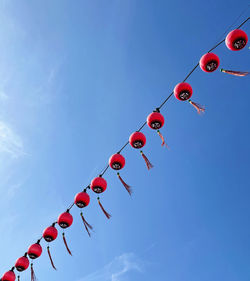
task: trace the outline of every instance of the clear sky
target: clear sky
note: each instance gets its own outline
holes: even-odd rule
[[[87,1],[46,0],[40,1],[0,0],[0,245],[0,275],[11,267],[14,263],[41,234],[73,200],[75,194],[88,184],[105,166],[110,155],[116,152],[145,119],[147,115],[170,93],[175,85],[182,80],[203,54],[214,45],[247,5],[249,1],[203,1],[95,0]],[[44,243],[44,253],[34,264],[36,274],[39,280],[54,281],[151,281],[157,279],[163,281],[250,281],[249,172],[250,144],[249,123],[249,77],[242,78],[230,76],[219,72],[207,74],[198,69],[188,81],[194,88],[193,100],[205,105],[206,113],[200,117],[189,104],[178,102],[173,96],[162,112],[167,120],[162,132],[167,139],[170,150],[161,147],[159,138],[155,132],[146,127],[143,131],[147,137],[147,144],[144,151],[155,166],[149,173],[139,153],[128,146],[124,151],[127,162],[122,175],[135,191],[131,199],[113,171],[109,170],[105,176],[109,189],[100,197],[106,209],[112,213],[112,219],[108,221],[98,207],[95,194],[91,193],[91,202],[84,212],[86,218],[94,227],[95,231],[91,239],[87,235],[80,219],[78,208],[73,207],[74,225],[65,233],[74,257],[69,256],[62,242],[61,231],[57,240],[50,245],[57,273],[51,268]],[[215,52],[221,58],[221,67],[238,70],[249,70],[249,48],[236,52],[229,51],[223,43]],[[21,280],[29,280],[31,274],[29,270],[21,275]],[[237,22],[237,25],[249,15],[249,10]],[[242,28],[250,35],[249,23]]]

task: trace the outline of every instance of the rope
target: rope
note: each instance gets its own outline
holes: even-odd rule
[[[184,79],[183,82],[185,82],[193,73],[198,67],[199,65],[199,61],[191,70]],[[161,109],[172,96],[174,92],[172,91],[167,97],[161,104],[157,109]],[[206,52],[209,53],[211,52],[219,46],[225,41],[225,38],[222,40],[210,49],[210,50]],[[103,207],[98,198],[98,202],[103,211],[107,217],[108,218],[112,217],[111,216],[111,215],[106,212]],[[49,249],[49,247],[47,247],[48,254],[53,268],[56,270],[56,269],[53,263],[51,255]],[[102,171],[99,175],[103,176],[107,171],[109,169],[109,165],[107,165]],[[250,17],[249,17],[245,20],[237,27],[235,28],[237,29],[241,28],[244,24],[246,24]],[[129,143],[129,141],[127,141],[121,148],[118,152],[119,154],[122,150],[126,149],[125,148]],[[147,123],[148,122],[144,122],[139,128],[137,131],[141,131]],[[71,210],[74,205],[74,203],[72,203],[68,209],[67,207],[67,210]],[[43,239],[43,236],[39,238],[39,241]],[[245,11],[237,18],[236,22],[238,19]],[[54,222],[55,225],[58,222]],[[233,23],[232,25],[229,27],[232,27]]]

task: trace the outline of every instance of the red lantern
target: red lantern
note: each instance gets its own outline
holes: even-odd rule
[[[125,165],[125,158],[119,153],[115,154],[113,154],[109,159],[109,165],[112,169],[117,170],[118,170],[122,169]],[[120,175],[120,173],[117,173],[117,175],[119,179],[126,189],[131,196],[132,191],[130,186],[124,181]]]
[[[58,218],[57,224],[58,223],[60,227],[64,229],[70,227],[72,225],[73,221],[73,217],[69,212],[69,210],[67,210],[67,212],[62,213]]]
[[[150,128],[156,130],[162,141],[162,146],[167,145],[164,138],[159,129],[163,127],[165,120],[164,121],[164,116],[160,113],[158,107],[155,111],[148,115],[147,119],[147,123]]]
[[[236,30],[231,31],[227,36],[225,41],[227,48],[233,51],[238,51],[244,48],[246,45],[248,41],[248,37],[246,33],[242,30],[238,29],[234,29]]]
[[[67,211],[63,213],[60,215],[59,216],[57,222],[61,228],[65,229],[71,226],[73,222],[73,217],[69,212],[69,210],[67,210]],[[72,255],[72,254],[69,248],[66,240],[66,239],[64,231],[62,234],[64,243],[67,250],[70,255]]]
[[[54,224],[51,226],[46,228],[43,233],[43,239],[44,237],[45,241],[50,242],[54,241],[57,237],[58,233],[57,229],[55,228],[55,224]]]
[[[82,208],[83,208],[89,205],[90,199],[90,197],[85,190],[84,191],[77,194],[76,195],[74,201],[77,206],[77,207]]]
[[[147,119],[147,123],[150,128],[156,130],[157,130],[163,127],[164,123],[164,117],[158,110],[154,112],[152,112],[152,113],[148,115]]]
[[[27,252],[29,257],[32,259],[35,259],[41,256],[42,252],[42,248],[39,243],[41,242],[39,240],[37,243],[33,244],[28,248],[28,252]]]
[[[112,155],[109,160],[109,164],[111,168],[115,170],[119,170],[123,168],[125,165],[125,159],[121,154],[117,153],[117,154]]]
[[[139,149],[143,147],[146,143],[146,137],[143,133],[139,132],[134,132],[134,133],[130,135],[129,142],[132,147],[136,149]],[[142,150],[141,153],[141,154],[146,164],[148,169],[151,169],[153,166],[150,162],[149,160],[143,152]]]
[[[37,243],[31,245],[28,250],[27,255],[28,253],[29,258],[34,259],[35,259],[41,256],[42,252],[42,247],[40,245],[40,240],[38,240]],[[36,277],[33,266],[33,264],[32,262],[30,267],[31,269],[31,281],[35,281],[37,280]]]
[[[146,138],[144,134],[140,132],[135,132],[131,134],[129,140],[130,145],[134,148],[139,149],[143,147],[146,143]]]
[[[92,190],[96,193],[101,193],[105,191],[107,187],[107,183],[105,179],[101,176],[95,178],[91,181],[91,185],[90,186]]]
[[[56,228],[55,229],[55,224],[57,223],[53,223],[52,226],[46,228],[43,233],[43,239],[44,237],[45,241],[50,242],[54,241],[57,237],[58,236],[58,232]],[[51,255],[49,245],[47,248],[48,255],[52,266],[56,271],[56,268],[53,262],[52,257]]]
[[[185,82],[183,82],[178,84],[177,84],[174,89],[174,94],[177,99],[181,101],[185,101],[191,98],[193,91],[191,85]]]
[[[15,265],[15,266],[17,270],[17,271],[21,272],[25,270],[29,267],[29,259],[27,258],[27,254],[24,255],[24,256],[17,259]]]
[[[191,85],[185,82],[183,82],[178,84],[177,84],[174,89],[174,94],[177,99],[181,101],[185,101],[188,100],[191,105],[196,109],[199,114],[205,111],[205,108],[201,105],[190,100],[191,97],[193,92]]]
[[[1,279],[1,281],[15,281],[16,277],[14,271],[13,273],[14,267],[13,269],[5,273],[4,274]]]
[[[216,70],[219,66],[220,62],[219,58],[216,54],[212,53],[207,53],[202,56],[199,63],[200,64],[200,68],[205,72],[212,72]]]

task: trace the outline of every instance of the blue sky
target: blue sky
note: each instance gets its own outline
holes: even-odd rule
[[[73,200],[74,195],[87,185],[105,166],[110,155],[116,152],[152,111],[186,75],[204,53],[216,43],[249,2],[244,0],[239,4],[232,0],[222,1],[153,1],[141,0],[79,1],[53,0],[35,1],[1,0],[0,5],[0,119],[0,272],[6,272],[25,251]],[[67,255],[60,235],[50,246],[58,272],[52,270],[45,250],[47,245],[43,242],[44,253],[34,266],[38,280],[109,281],[143,280],[202,281],[246,281],[250,279],[249,174],[249,107],[247,98],[249,93],[249,77],[241,78],[231,76],[218,72],[207,74],[198,69],[188,81],[194,89],[193,100],[206,106],[206,114],[200,117],[190,105],[171,99],[163,110],[166,122],[162,132],[167,139],[170,150],[162,148],[157,134],[146,127],[143,131],[147,137],[147,144],[144,151],[154,165],[154,169],[148,172],[138,152],[127,146],[124,152],[127,162],[121,174],[134,189],[133,198],[129,197],[113,171],[109,170],[105,176],[109,187],[101,197],[103,206],[114,215],[109,222],[98,208],[95,194],[91,194],[91,202],[84,212],[86,218],[94,227],[95,231],[91,240],[87,235],[80,220],[79,209],[73,208],[74,224],[66,233],[68,242],[74,257]],[[246,47],[242,52],[230,52],[223,43],[215,52],[221,58],[221,67],[239,70],[249,70],[249,51]],[[28,280],[31,274],[27,271],[21,275],[22,280]],[[237,25],[249,15],[249,11],[239,19]],[[243,29],[250,35],[249,22]]]

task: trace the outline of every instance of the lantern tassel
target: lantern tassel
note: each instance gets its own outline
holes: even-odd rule
[[[221,73],[222,72],[236,76],[238,76],[243,77],[249,75],[250,72],[246,72],[236,71],[230,70],[220,69]]]
[[[32,262],[31,265],[31,281],[36,281],[37,279],[34,271],[33,264]]]
[[[205,112],[205,110],[204,106],[201,105],[190,100],[189,99],[189,103],[197,110],[198,114]]]
[[[18,281],[20,281],[20,276],[18,274]]]
[[[82,219],[89,229],[90,228],[92,231],[93,229],[93,227],[88,223],[84,217],[82,211],[81,214]]]
[[[167,148],[168,147],[167,143],[166,143],[164,138],[160,131],[158,129],[157,132],[160,137],[162,141],[162,144],[160,145],[164,146],[164,144]]]
[[[91,236],[89,229],[91,229],[92,231],[93,228],[85,219],[82,212],[80,214],[83,222],[86,230],[90,238]]]
[[[51,264],[54,269],[57,270],[53,262],[52,257],[51,255],[49,246],[48,245],[47,250],[50,260]]]
[[[65,233],[63,231],[62,237],[63,235],[63,240],[66,248],[69,254],[72,256],[72,254],[69,248],[65,237]]]
[[[122,183],[123,185],[131,196],[132,192],[132,191],[130,186],[126,183],[125,182],[121,177],[119,173],[117,173],[119,179]]]
[[[144,151],[140,151],[141,154],[143,158],[144,159],[148,169],[149,170],[154,167],[153,166],[152,164],[143,152]]]
[[[97,200],[98,198],[98,203],[106,217],[109,219],[111,218],[111,216],[104,208],[100,201],[100,199],[98,196]]]

